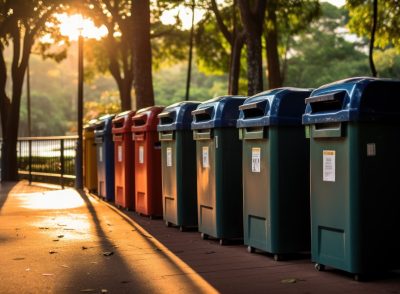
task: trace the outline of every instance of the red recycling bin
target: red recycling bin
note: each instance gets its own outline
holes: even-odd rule
[[[157,115],[163,111],[164,107],[155,106],[138,110],[136,114],[132,119],[132,126],[131,128],[135,154],[134,162],[135,196],[135,209],[137,213],[153,217],[158,217],[162,216],[162,204],[161,159],[161,144],[158,137],[157,127],[159,120]]]
[[[134,169],[134,158],[132,136],[131,128],[132,124],[132,118],[136,111],[126,111],[117,115],[112,122],[112,130],[114,145],[115,187],[115,204],[119,207],[134,210],[134,182],[132,181],[132,177]]]

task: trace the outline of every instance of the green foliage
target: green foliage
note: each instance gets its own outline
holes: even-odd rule
[[[154,87],[156,104],[166,106],[184,100],[185,95],[186,75],[187,67],[186,63],[179,63],[172,67],[161,69],[154,73]],[[190,91],[190,100],[204,101],[214,97],[226,94],[226,75],[220,76],[206,75],[198,71],[197,67],[195,64],[192,69],[192,81]]]
[[[105,114],[115,114],[120,112],[120,102],[119,95],[118,91],[106,91],[101,94],[100,98],[96,101],[88,101],[84,103],[84,113],[85,111],[84,122],[86,123],[93,119],[97,118]]]
[[[400,52],[400,0],[385,0],[383,1],[378,1],[378,21],[375,39],[375,46],[381,48],[385,48],[388,46],[393,46]],[[350,14],[350,20],[348,25],[351,31],[362,37],[369,38],[371,33],[373,14],[373,10],[372,6],[373,0],[348,0],[346,6],[348,7]]]
[[[323,6],[323,16],[318,22],[305,32],[298,37],[293,45],[290,57],[287,64],[287,71],[285,85],[291,86],[308,87],[318,87],[324,84],[345,78],[355,76],[364,76],[369,74],[368,61],[365,54],[356,49],[355,44],[347,41],[335,31],[341,27],[343,18],[346,12],[328,4]],[[337,19],[338,15],[342,17]]]
[[[385,50],[376,50],[374,53],[374,58],[378,72],[380,77],[400,79],[400,56],[393,47],[389,49]]]

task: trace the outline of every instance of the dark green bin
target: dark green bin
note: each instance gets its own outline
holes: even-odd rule
[[[310,142],[311,186],[311,211],[312,239],[311,248],[312,258],[317,270],[323,270],[327,266],[343,270],[353,274],[356,279],[363,275],[400,267],[400,240],[397,236],[400,224],[400,201],[398,185],[400,177],[400,81],[368,78],[354,78],[321,87],[313,92],[310,98],[306,98],[307,106],[303,119]]]
[[[158,115],[159,123],[157,127],[161,144],[162,184],[163,212],[163,217],[167,226],[175,225],[180,227],[181,231],[186,228],[197,227],[197,197],[196,174],[196,145],[192,135],[191,127],[192,117],[191,112],[201,103],[188,101],[174,104],[167,107]]]
[[[304,136],[304,130],[301,119],[305,108],[304,99],[310,95],[311,91],[307,89],[285,88],[281,88],[261,93],[247,99],[240,109],[240,113],[237,125],[243,144],[243,202],[244,242],[250,253],[257,249],[274,254],[274,259],[278,260],[292,253],[306,252],[310,250],[310,220],[309,197],[309,150],[308,142]]]
[[[236,129],[236,123],[239,112],[238,108],[244,101],[246,97],[234,96],[224,96],[209,100],[201,104],[192,113],[194,117],[192,123],[193,137],[196,143],[197,188],[198,196],[198,228],[204,240],[210,236],[219,239],[221,245],[230,240],[243,238],[242,207],[242,147]]]

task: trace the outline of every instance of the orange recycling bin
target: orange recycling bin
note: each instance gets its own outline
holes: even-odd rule
[[[83,151],[84,149],[83,156],[83,171],[84,187],[90,192],[97,192],[97,170],[96,149],[96,145],[94,141],[95,136],[94,135],[95,126],[98,120],[94,119],[84,126],[83,131]]]
[[[134,159],[135,201],[135,209],[137,213],[153,217],[162,217],[162,192],[161,169],[161,144],[158,137],[157,127],[159,120],[157,115],[163,111],[164,107],[155,106],[138,110],[136,114],[132,119],[132,138],[134,142]]]
[[[112,122],[112,130],[114,145],[114,158],[115,180],[115,204],[119,207],[134,210],[134,181],[133,183],[132,178],[134,167],[134,157],[131,127],[132,125],[132,118],[136,111],[126,111],[116,115]]]

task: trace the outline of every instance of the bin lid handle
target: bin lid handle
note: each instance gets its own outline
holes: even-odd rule
[[[247,104],[243,104],[239,106],[239,110],[245,110],[250,109],[259,108],[260,104],[264,101],[258,101],[260,102],[255,102]]]
[[[209,116],[212,112],[214,107],[210,106],[210,107],[203,108],[194,110],[191,112],[193,116],[194,115],[205,114],[209,114]]]
[[[134,116],[132,119],[133,121],[138,120],[142,120],[147,118],[147,116],[144,112],[143,114],[139,114]]]
[[[113,121],[113,124],[122,122],[126,119],[123,117],[119,117],[114,119],[113,119],[112,123]]]
[[[171,113],[172,112],[163,112],[159,114],[156,116],[159,118],[169,118]]]
[[[312,103],[322,102],[339,100],[343,97],[342,95],[346,92],[344,91],[336,91],[338,92],[333,92],[328,94],[318,95],[320,96],[309,97],[305,99],[305,104]]]

